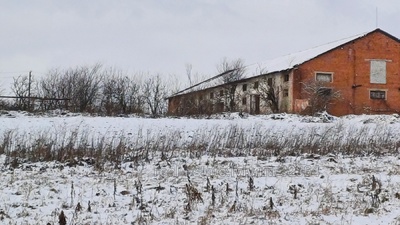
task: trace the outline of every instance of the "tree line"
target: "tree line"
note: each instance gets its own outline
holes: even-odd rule
[[[73,112],[80,112],[95,113],[103,115],[112,116],[120,114],[148,114],[154,117],[158,117],[166,112],[166,103],[165,99],[168,95],[177,90],[177,84],[171,84],[159,74],[141,73],[137,73],[133,75],[129,75],[115,68],[105,68],[101,63],[89,66],[81,66],[73,68],[63,69],[52,69],[45,75],[36,80],[35,77],[30,78],[27,74],[15,78],[11,88],[16,98],[12,101],[6,102],[2,100],[3,108],[18,110],[39,111],[43,111],[59,109],[64,109]]]

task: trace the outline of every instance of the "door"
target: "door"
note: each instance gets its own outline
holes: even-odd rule
[[[253,114],[260,114],[260,95],[251,95],[250,98],[250,113]]]
[[[259,95],[255,95],[254,97],[255,103],[255,112],[253,113],[257,114],[260,114],[260,97]]]

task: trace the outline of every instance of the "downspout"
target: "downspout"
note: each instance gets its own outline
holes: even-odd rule
[[[357,81],[356,66],[356,52],[354,48],[354,43],[351,49],[351,50],[353,54],[352,61],[353,73],[353,77],[352,94],[352,100],[351,104],[352,114],[355,114],[356,112],[356,99],[355,101],[356,95],[356,90],[359,85],[357,85]]]

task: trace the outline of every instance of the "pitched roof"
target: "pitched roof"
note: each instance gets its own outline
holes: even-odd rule
[[[315,58],[319,56],[342,46],[350,42],[354,41],[367,35],[376,32],[380,32],[399,42],[399,39],[378,28],[372,31],[341,39],[336,41],[321,45],[302,51],[286,55],[265,61],[261,63],[246,66],[246,73],[243,79],[247,79],[265,74],[269,74],[282,71],[288,70]],[[209,88],[218,86],[222,84],[215,81],[218,80],[216,79],[227,73],[223,73],[197,84],[183,90],[171,96],[171,97],[184,94],[195,91],[202,90]],[[266,71],[261,73],[260,68]]]
[[[336,41],[321,45],[302,51],[295,53],[290,54],[269,60],[268,60],[261,64],[262,68],[266,68],[269,73],[277,72],[285,70],[290,69],[296,66],[304,63],[321,55],[344,45],[350,42],[368,35],[375,32],[380,32],[400,43],[400,40],[397,38],[378,28],[372,31],[345,38]]]

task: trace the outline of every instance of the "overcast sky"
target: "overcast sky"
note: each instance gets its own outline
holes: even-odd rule
[[[378,27],[400,38],[400,2],[396,0],[107,0],[36,0],[20,0],[16,1],[0,0],[0,80],[26,73],[32,69],[34,75],[41,75],[53,68],[66,68],[93,64],[99,62],[107,66],[112,66],[129,73],[142,72],[159,73],[165,76],[173,74],[186,79],[185,64],[192,64],[194,72],[209,76],[216,75],[216,66],[225,56],[229,59],[242,58],[247,65],[257,63],[262,61],[375,29],[378,21]],[[376,14],[378,10],[378,20]]]

